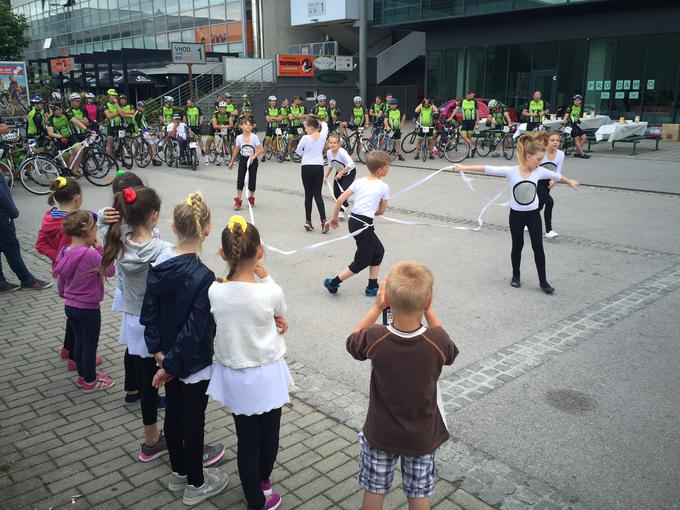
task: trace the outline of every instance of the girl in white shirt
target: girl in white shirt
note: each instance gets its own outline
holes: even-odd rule
[[[313,231],[314,229],[311,219],[312,207],[312,198],[316,203],[321,222],[322,233],[327,233],[329,229],[329,224],[326,219],[326,214],[322,194],[322,189],[324,177],[323,152],[328,132],[328,125],[314,116],[308,116],[304,122],[304,128],[307,134],[302,137],[296,149],[296,153],[302,157],[301,164],[301,173],[305,196],[305,207],[306,221],[303,227],[308,231]]]
[[[355,164],[351,157],[344,148],[340,147],[340,136],[334,133],[328,137],[329,145],[329,149],[327,152],[327,157],[328,165],[324,177],[324,184],[325,184],[331,171],[336,167],[336,172],[333,184],[333,190],[334,198],[337,200],[342,193],[349,188],[354,181],[356,176]],[[350,203],[346,202],[342,205],[344,211],[348,209]],[[342,209],[339,214],[339,219],[344,219],[344,212]]]
[[[279,433],[282,406],[290,401],[287,387],[293,382],[284,357],[286,347],[282,337],[288,327],[284,317],[286,309],[283,291],[268,274],[261,264],[264,253],[258,230],[241,216],[232,216],[222,235],[222,248],[219,253],[229,265],[229,273],[224,283],[214,283],[209,290],[210,307],[216,323],[215,350],[216,361],[207,393],[228,408],[233,414],[238,440],[237,454],[239,474],[249,509],[274,509],[280,505],[281,495],[271,492],[270,477],[278,451]],[[256,276],[262,280],[256,283]]]
[[[384,257],[384,248],[374,229],[373,222],[375,216],[385,214],[389,197],[389,186],[381,180],[389,173],[391,158],[385,151],[373,151],[368,154],[366,163],[369,170],[369,175],[354,182],[349,187],[337,200],[330,228],[337,229],[339,212],[342,205],[348,200],[350,196],[354,195],[354,202],[348,224],[349,231],[354,237],[357,247],[354,259],[349,266],[333,278],[324,279],[324,285],[331,294],[336,294],[342,282],[357,274],[368,267],[369,271],[368,285],[365,290],[365,295],[369,297],[377,295],[378,289],[378,277],[381,263]]]
[[[251,206],[255,206],[255,194],[258,164],[258,158],[262,152],[262,146],[258,137],[252,131],[252,122],[248,119],[244,119],[241,124],[242,134],[238,135],[228,167],[231,171],[233,167],[236,157],[240,154],[239,159],[237,182],[237,195],[234,199],[234,210],[240,210],[242,206],[242,196],[245,183],[245,175],[248,174],[248,179],[249,201]]]
[[[541,163],[543,167],[553,171],[559,175],[561,175],[563,163],[565,159],[565,155],[563,151],[559,150],[561,135],[560,131],[551,131],[549,134],[544,131],[539,133],[546,146],[546,153]],[[553,238],[559,235],[552,228],[552,212],[554,204],[554,200],[550,195],[550,190],[555,186],[555,180],[544,180],[538,182],[537,192],[539,200],[539,210],[544,208],[544,214],[546,238]]]
[[[510,167],[453,165],[455,171],[468,171],[483,172],[487,174],[507,177],[512,190],[510,205],[509,223],[512,240],[511,258],[513,271],[511,282],[512,287],[520,287],[520,273],[521,253],[524,242],[524,226],[528,227],[530,237],[541,288],[548,294],[552,294],[554,289],[548,282],[546,277],[545,258],[542,242],[542,227],[537,194],[537,183],[542,179],[550,179],[567,184],[574,188],[580,186],[577,181],[566,177],[540,166],[546,152],[541,133],[534,134],[526,133],[519,138],[517,148],[517,154],[519,165]]]

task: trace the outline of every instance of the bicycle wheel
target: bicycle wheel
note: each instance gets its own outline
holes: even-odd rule
[[[176,166],[178,158],[178,154],[175,149],[175,145],[172,143],[166,143],[164,149],[164,159],[167,165],[171,167]]]
[[[502,140],[502,148],[504,157],[508,160],[512,159],[514,155],[514,141],[511,134],[506,134]]]
[[[113,179],[118,169],[118,165],[115,159],[104,152],[89,152],[83,163],[84,173],[87,180],[94,185],[103,187],[111,185]]]
[[[366,162],[367,155],[370,150],[370,140],[367,138],[363,139],[357,140],[356,146],[356,150],[357,158],[360,162],[365,164]]]
[[[191,162],[191,166],[193,171],[196,171],[198,166],[198,158],[196,149],[191,149],[190,152]]]
[[[144,168],[148,166],[152,160],[150,148],[149,144],[143,140],[135,140],[133,144],[134,159],[137,166],[141,168]]]
[[[445,156],[448,161],[452,163],[458,163],[462,161],[467,157],[468,153],[468,147],[466,143],[455,138],[452,138],[447,144],[444,151]]]
[[[167,145],[167,139],[164,137],[159,140],[156,147],[157,151],[157,156],[162,162],[167,163],[165,159],[165,148]]]
[[[127,169],[131,169],[134,163],[134,155],[132,147],[129,140],[125,137],[120,143],[120,157],[122,166]]]
[[[6,164],[0,161],[0,174],[7,184],[10,191],[13,189],[14,181],[14,176],[11,168]]]
[[[7,115],[10,117],[14,117],[17,112],[17,108],[15,106],[12,102],[9,102],[6,108]]]
[[[491,152],[493,148],[494,144],[494,135],[488,132],[483,135],[477,138],[475,146],[477,154],[482,157],[488,156]]]
[[[19,169],[19,174],[22,184],[28,191],[37,195],[44,195],[48,194],[50,185],[53,179],[59,177],[60,173],[58,168],[53,162],[46,158],[36,156],[27,159],[22,163]]]
[[[416,150],[417,132],[413,131],[408,134],[402,139],[401,144],[402,151],[407,154],[411,153]]]

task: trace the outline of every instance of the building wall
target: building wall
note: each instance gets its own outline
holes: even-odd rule
[[[322,30],[303,27],[291,27],[291,18],[290,1],[286,0],[262,0],[262,5],[265,16],[263,25],[264,37],[263,46],[264,50],[263,55],[264,58],[269,58],[278,53],[284,54],[288,52],[288,45],[302,43],[321,42],[325,40],[325,34]]]

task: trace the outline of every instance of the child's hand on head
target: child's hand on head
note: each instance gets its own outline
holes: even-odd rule
[[[104,209],[103,217],[104,223],[108,224],[117,223],[120,219],[120,214],[115,208],[108,207]]]
[[[278,331],[279,329],[279,334],[283,335],[287,332],[288,328],[288,326],[287,322],[284,317],[280,316],[282,317],[276,317],[274,318]]]

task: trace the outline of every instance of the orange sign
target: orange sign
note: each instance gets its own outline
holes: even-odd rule
[[[314,66],[313,62],[314,58],[306,55],[278,55],[278,76],[297,77],[310,77],[314,76]]]
[[[195,29],[195,41],[205,45],[205,51],[209,52],[213,51],[212,45],[227,43],[236,43],[242,41],[242,26],[240,21],[213,25],[197,27]],[[247,24],[247,30],[248,52],[252,54],[253,38],[252,25],[249,21]]]
[[[53,59],[50,61],[52,73],[58,73],[62,72],[66,73],[70,72],[74,70],[74,59],[70,57],[66,58]]]

